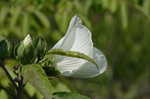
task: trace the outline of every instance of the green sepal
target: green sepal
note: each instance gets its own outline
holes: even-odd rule
[[[44,57],[48,47],[47,48],[47,44],[45,40],[41,37],[38,37],[33,40],[33,45],[35,49],[36,55],[38,59],[39,60],[40,60]]]

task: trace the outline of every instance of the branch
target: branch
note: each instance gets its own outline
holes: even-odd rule
[[[2,67],[2,68],[8,77],[9,79],[12,83],[16,89],[18,88],[16,84],[8,71],[4,64],[0,61],[0,67]]]

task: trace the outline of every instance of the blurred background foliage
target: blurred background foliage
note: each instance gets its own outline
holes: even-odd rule
[[[50,78],[54,87],[58,91],[69,91],[78,92],[84,95],[86,95],[94,99],[150,99],[150,52],[149,54],[150,48],[150,0],[0,0],[0,35],[9,39],[16,40],[21,40],[29,33],[34,36],[40,35],[44,37],[49,45],[49,49],[64,35],[67,29],[70,20],[72,16],[76,15],[80,16],[84,23],[91,31],[93,36],[92,36],[95,46],[103,51],[107,58],[109,66],[106,72],[98,77],[90,79],[57,78],[53,77]],[[7,78],[0,68],[0,97],[3,97],[3,99],[12,99],[14,90],[12,86]],[[30,99],[41,99],[42,97],[30,84],[25,87],[26,92],[26,96]],[[16,63],[9,59],[5,61],[11,66]]]

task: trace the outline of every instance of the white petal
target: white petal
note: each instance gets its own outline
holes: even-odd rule
[[[107,61],[105,56],[99,49],[95,48],[93,49],[94,51],[94,58],[99,67],[99,72],[100,74],[104,72],[106,70],[107,66]]]
[[[60,40],[59,40],[53,48],[53,49],[56,48],[60,48],[65,50],[69,50],[72,46],[75,39],[75,33],[76,25],[81,23],[81,21],[79,17],[75,16],[71,19],[69,26],[69,27],[65,36]]]
[[[61,47],[59,46],[61,46],[64,39],[64,37],[62,38],[54,45],[52,49],[57,49]]]
[[[91,57],[92,57],[92,53],[93,45],[91,37],[91,33],[86,27],[81,24],[81,21],[79,17],[75,16],[76,17],[73,17],[70,23],[69,27],[65,36],[60,40],[59,40],[53,48],[54,50],[54,48],[58,48],[63,49],[67,51],[67,50],[76,51],[82,53]]]
[[[94,58],[99,67],[99,69],[97,69],[95,65],[89,62],[84,63],[81,67],[80,65],[80,68],[79,68],[74,71],[72,71],[72,73],[71,77],[84,78],[88,78],[97,76],[105,71],[107,66],[107,62],[105,57],[102,52],[95,48],[93,49],[94,51]]]
[[[74,71],[78,69],[78,67],[79,69],[81,65],[82,67],[82,63],[83,64],[87,61],[82,59],[76,58],[66,57],[64,58],[59,62],[55,65],[57,65],[56,68],[60,71],[63,76],[71,76],[73,72]]]
[[[82,53],[91,57],[92,59],[93,55],[92,57],[93,52],[92,48],[93,50],[93,45],[92,41],[91,32],[84,26],[80,24],[78,24],[75,31],[75,38],[72,48],[69,50],[74,51],[76,51]]]
[[[74,28],[74,26],[75,26],[82,23],[81,19],[77,16],[74,16],[71,20],[69,24],[69,26],[67,32],[68,33],[69,33],[73,30],[71,29]]]

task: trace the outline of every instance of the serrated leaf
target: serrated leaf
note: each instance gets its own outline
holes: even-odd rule
[[[54,94],[53,99],[91,99],[89,97],[81,95],[77,93],[72,93],[62,92],[58,92]]]
[[[26,65],[22,66],[22,74],[25,82],[28,82],[41,93],[44,97],[44,99],[52,99],[52,96],[53,88],[44,71],[40,65],[36,64],[32,64],[30,65]]]
[[[95,60],[86,55],[85,54],[74,51],[67,51],[60,49],[51,49],[53,50],[49,50],[47,54],[50,54],[59,55],[71,57],[80,58],[88,61],[96,65],[97,69],[98,67],[98,66],[95,61]]]

